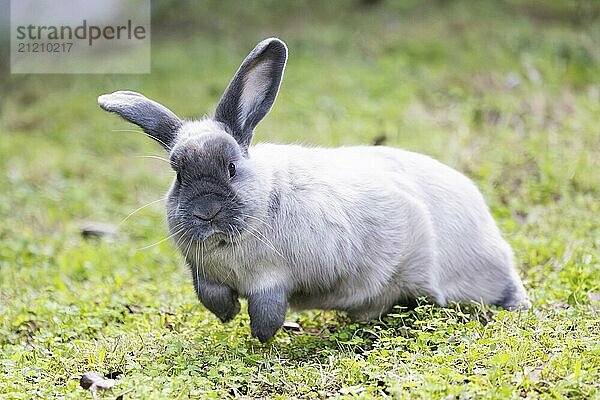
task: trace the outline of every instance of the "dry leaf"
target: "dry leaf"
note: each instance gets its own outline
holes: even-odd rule
[[[91,371],[84,373],[80,380],[80,386],[85,389],[89,390],[92,392],[97,392],[97,391],[110,389],[112,387],[116,384],[116,379],[108,379],[102,374],[96,371]]]
[[[292,331],[301,331],[302,329],[301,325],[295,322],[289,321],[285,321],[283,324],[282,328],[285,330]]]

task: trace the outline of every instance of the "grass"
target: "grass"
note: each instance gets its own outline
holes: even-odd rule
[[[600,41],[600,10],[595,2],[471,2],[465,1],[385,2],[371,6],[331,2],[262,2],[248,8],[214,0],[197,9],[187,3],[155,10],[152,74],[105,76],[25,76],[2,74],[0,109],[0,363],[0,398],[91,398],[79,385],[79,377],[89,370],[123,372],[116,387],[98,396],[111,399],[123,394],[125,398],[323,397],[472,398],[600,398],[600,178]],[[285,39],[290,47],[290,58],[280,96],[272,113],[258,128],[255,140],[334,146],[372,142],[382,136],[387,144],[427,153],[468,174],[477,182],[515,253],[520,272],[534,305],[530,311],[513,313],[471,304],[443,309],[424,304],[413,311],[401,310],[370,324],[354,324],[340,313],[313,311],[287,314],[302,325],[302,332],[282,331],[266,346],[250,337],[246,309],[228,325],[222,325],[195,299],[189,274],[170,242],[164,242],[145,250],[137,250],[167,236],[161,203],[149,206],[123,221],[131,211],[163,196],[174,174],[162,162],[138,156],[163,153],[159,146],[139,134],[113,131],[132,127],[102,112],[96,105],[96,95],[123,88],[141,91],[189,118],[209,113],[240,61],[258,40],[271,34]],[[116,224],[120,231],[114,239],[84,239],[79,232],[84,220]]]

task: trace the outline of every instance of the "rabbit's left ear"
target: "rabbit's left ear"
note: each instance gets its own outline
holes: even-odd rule
[[[271,38],[262,41],[253,49],[243,62],[229,84],[217,106],[214,119],[227,125],[246,156],[251,141],[254,128],[265,116],[271,108],[278,93],[287,58],[287,48],[284,42],[276,38]]]
[[[139,93],[130,91],[118,91],[113,93],[102,95],[98,97],[98,103],[102,109],[119,115],[126,120],[135,124],[142,128],[147,134],[158,142],[168,151],[170,151],[174,143],[178,129],[182,126],[182,121],[171,111],[161,104],[147,98]]]

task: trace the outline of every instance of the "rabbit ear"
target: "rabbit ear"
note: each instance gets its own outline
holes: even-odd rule
[[[215,120],[226,124],[241,148],[246,154],[251,141],[254,128],[270,110],[278,93],[287,58],[287,48],[284,42],[276,38],[271,38],[262,41],[253,49],[243,62],[227,87],[216,109]]]
[[[135,124],[142,128],[145,132],[158,142],[169,152],[175,140],[177,130],[181,127],[182,121],[171,111],[162,105],[154,101],[149,99],[138,93],[130,91],[118,91],[111,94],[102,95],[98,97],[98,103],[102,109],[119,115],[126,120]]]

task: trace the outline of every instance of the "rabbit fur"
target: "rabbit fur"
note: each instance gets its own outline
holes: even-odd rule
[[[287,47],[280,39],[270,38],[259,43],[243,62],[219,102],[214,117],[195,121],[183,121],[162,105],[134,92],[120,91],[98,97],[100,106],[139,126],[166,149],[177,176],[167,196],[167,220],[169,231],[191,268],[194,286],[200,301],[225,323],[240,311],[239,297],[247,298],[252,334],[265,343],[282,325],[288,308],[342,310],[358,320],[375,319],[398,304],[406,304],[423,295],[443,307],[450,302],[481,302],[509,309],[528,308],[530,304],[513,264],[513,251],[503,238],[481,194],[470,179],[453,169],[427,156],[394,148],[365,146],[333,148],[312,148],[295,145],[261,144],[250,146],[254,128],[269,111],[277,95],[287,58]]]

